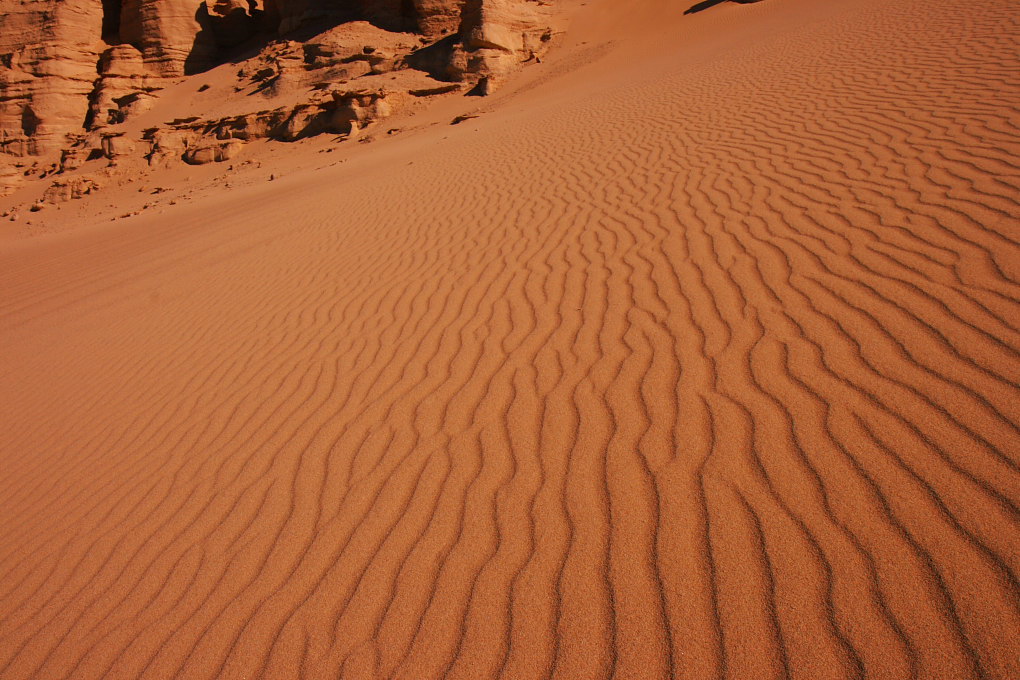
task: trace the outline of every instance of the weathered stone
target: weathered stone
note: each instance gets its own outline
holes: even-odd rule
[[[100,186],[95,180],[89,177],[73,177],[67,179],[55,180],[43,195],[43,200],[47,203],[53,204],[81,198],[99,190]]]
[[[391,73],[420,97],[439,92],[428,78],[401,77],[397,72],[407,68],[422,69],[439,80],[483,83],[475,90],[489,92],[522,63],[544,50],[546,2],[531,0],[265,0],[141,0],[0,0],[0,153],[17,156],[47,155],[64,170],[80,166],[83,157],[101,148],[98,139],[71,154],[57,155],[78,143],[74,138],[88,131],[106,132],[152,107],[167,80],[209,68],[261,30],[285,32],[300,28],[303,41],[272,41],[239,69],[236,90],[286,105],[269,113],[235,116],[228,125],[211,124],[215,134],[238,139],[265,137],[295,139],[322,131],[350,133],[383,116],[393,97],[365,106],[358,100],[330,101],[315,99],[338,83]],[[150,158],[182,157],[188,145],[170,150],[154,140]],[[186,142],[210,133],[188,130]]]
[[[417,24],[418,30],[426,36],[435,37],[455,33],[460,29],[461,21],[461,15],[465,0],[413,0],[416,13]]]
[[[60,166],[62,172],[75,170],[81,167],[89,158],[91,151],[84,147],[73,147],[62,151]]]
[[[109,134],[103,136],[101,142],[101,148],[104,156],[109,159],[114,159],[131,154],[134,150],[134,144],[126,137],[122,134]]]
[[[467,0],[463,8],[461,32],[461,43],[454,51],[450,58],[450,72],[455,78],[464,79],[474,76],[481,78],[478,89],[480,94],[490,94],[513,71],[522,63],[532,59],[542,53],[550,35],[546,20],[537,9],[519,0]]]
[[[153,93],[163,88],[161,79],[148,73],[144,64],[141,52],[136,47],[124,44],[108,49],[101,55],[98,66],[100,78],[96,83],[90,98],[89,115],[85,125],[89,129],[118,124],[150,108],[156,100]]]
[[[122,42],[129,43],[140,50],[145,64],[153,73],[163,76],[177,76],[202,71],[215,64],[217,48],[206,4],[191,0],[122,0],[119,37]]]
[[[88,107],[88,97],[95,79],[96,45],[102,35],[102,4],[93,0],[45,0],[30,3],[1,0],[0,5],[0,152],[16,155],[33,155],[55,151],[63,145],[65,133],[80,129]]]
[[[0,162],[0,196],[10,193],[19,187],[25,180],[24,174],[14,164]]]
[[[199,165],[214,162],[222,162],[230,159],[234,157],[240,152],[243,147],[243,143],[236,140],[230,140],[232,141],[208,143],[193,148],[189,148],[183,155],[183,160],[188,163],[194,165]]]

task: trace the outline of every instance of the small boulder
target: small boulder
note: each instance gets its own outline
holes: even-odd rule
[[[187,164],[198,165],[229,160],[237,155],[243,147],[243,143],[237,140],[226,141],[204,144],[186,150],[183,155],[183,159]]]

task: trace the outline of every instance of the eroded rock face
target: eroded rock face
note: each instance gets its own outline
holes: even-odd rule
[[[16,156],[35,155],[62,148],[65,133],[82,127],[88,107],[88,100],[96,75],[97,45],[102,31],[102,6],[94,0],[49,0],[27,3],[4,0],[0,5],[0,152]]]
[[[414,5],[418,30],[428,37],[434,37],[456,33],[460,28],[462,11],[466,0],[414,0]]]
[[[536,3],[517,0],[467,0],[462,8],[461,41],[450,61],[450,71],[455,77],[462,78],[472,75],[482,78],[483,94],[487,94],[522,63],[533,59],[544,51],[544,45],[551,37],[547,24]]]
[[[145,66],[141,52],[133,46],[125,44],[112,47],[101,54],[98,66],[99,77],[90,96],[89,115],[86,121],[86,129],[95,129],[124,122],[131,116],[145,111],[155,103],[155,95],[163,86],[162,79],[149,73]]]
[[[120,10],[119,40],[134,46],[141,52],[145,63],[151,71],[162,76],[176,76],[202,71],[215,64],[217,47],[207,6],[194,0],[123,0]]]
[[[169,81],[213,67],[243,45],[257,48],[260,39],[266,47],[239,72],[238,92],[254,81],[255,93],[267,98],[313,95],[297,106],[288,103],[286,119],[258,114],[252,128],[272,131],[253,135],[292,140],[319,128],[332,131],[356,130],[386,114],[374,104],[365,107],[357,96],[344,103],[318,95],[336,90],[330,85],[410,69],[420,69],[441,80],[466,83],[478,93],[489,93],[512,71],[541,52],[549,36],[547,0],[33,0],[0,0],[0,153],[10,156],[52,156],[55,166],[68,171],[96,153],[112,157],[94,140],[117,137],[116,127],[153,106]],[[435,83],[407,81],[405,92],[434,93],[442,89]],[[284,34],[302,41],[273,39]],[[187,148],[173,150],[179,160]],[[306,110],[307,125],[300,121]]]

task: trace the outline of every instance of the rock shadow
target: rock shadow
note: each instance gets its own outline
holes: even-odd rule
[[[759,0],[705,0],[699,2],[687,9],[684,13],[686,15],[697,13],[715,6],[724,2],[735,2],[739,4],[751,4],[761,1]]]

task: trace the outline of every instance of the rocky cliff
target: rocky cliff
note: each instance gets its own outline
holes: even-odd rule
[[[159,101],[161,89],[229,60],[240,64],[238,91],[260,78],[259,93],[273,97],[289,82],[290,90],[305,88],[307,102],[288,100],[289,109],[328,104],[384,98],[369,80],[354,87],[350,79],[406,69],[420,71],[422,78],[466,83],[484,95],[502,77],[539,53],[550,36],[548,0],[207,0],[0,0],[0,153],[9,157],[77,158],[85,151],[102,150],[100,140],[117,136],[116,126]],[[352,22],[360,22],[386,34],[373,45],[341,45],[319,37]],[[439,91],[433,82],[404,78],[410,91]],[[328,88],[331,79],[349,85],[341,91]],[[195,119],[203,119],[204,111],[193,111]],[[261,62],[261,71],[245,67]],[[277,111],[274,120],[286,115]]]
[[[16,155],[32,155],[61,144],[65,133],[82,127],[88,107],[88,101],[96,76],[96,67],[102,42],[102,4],[97,0],[51,0],[44,2],[22,2],[18,0],[4,0],[0,5],[0,152]]]

